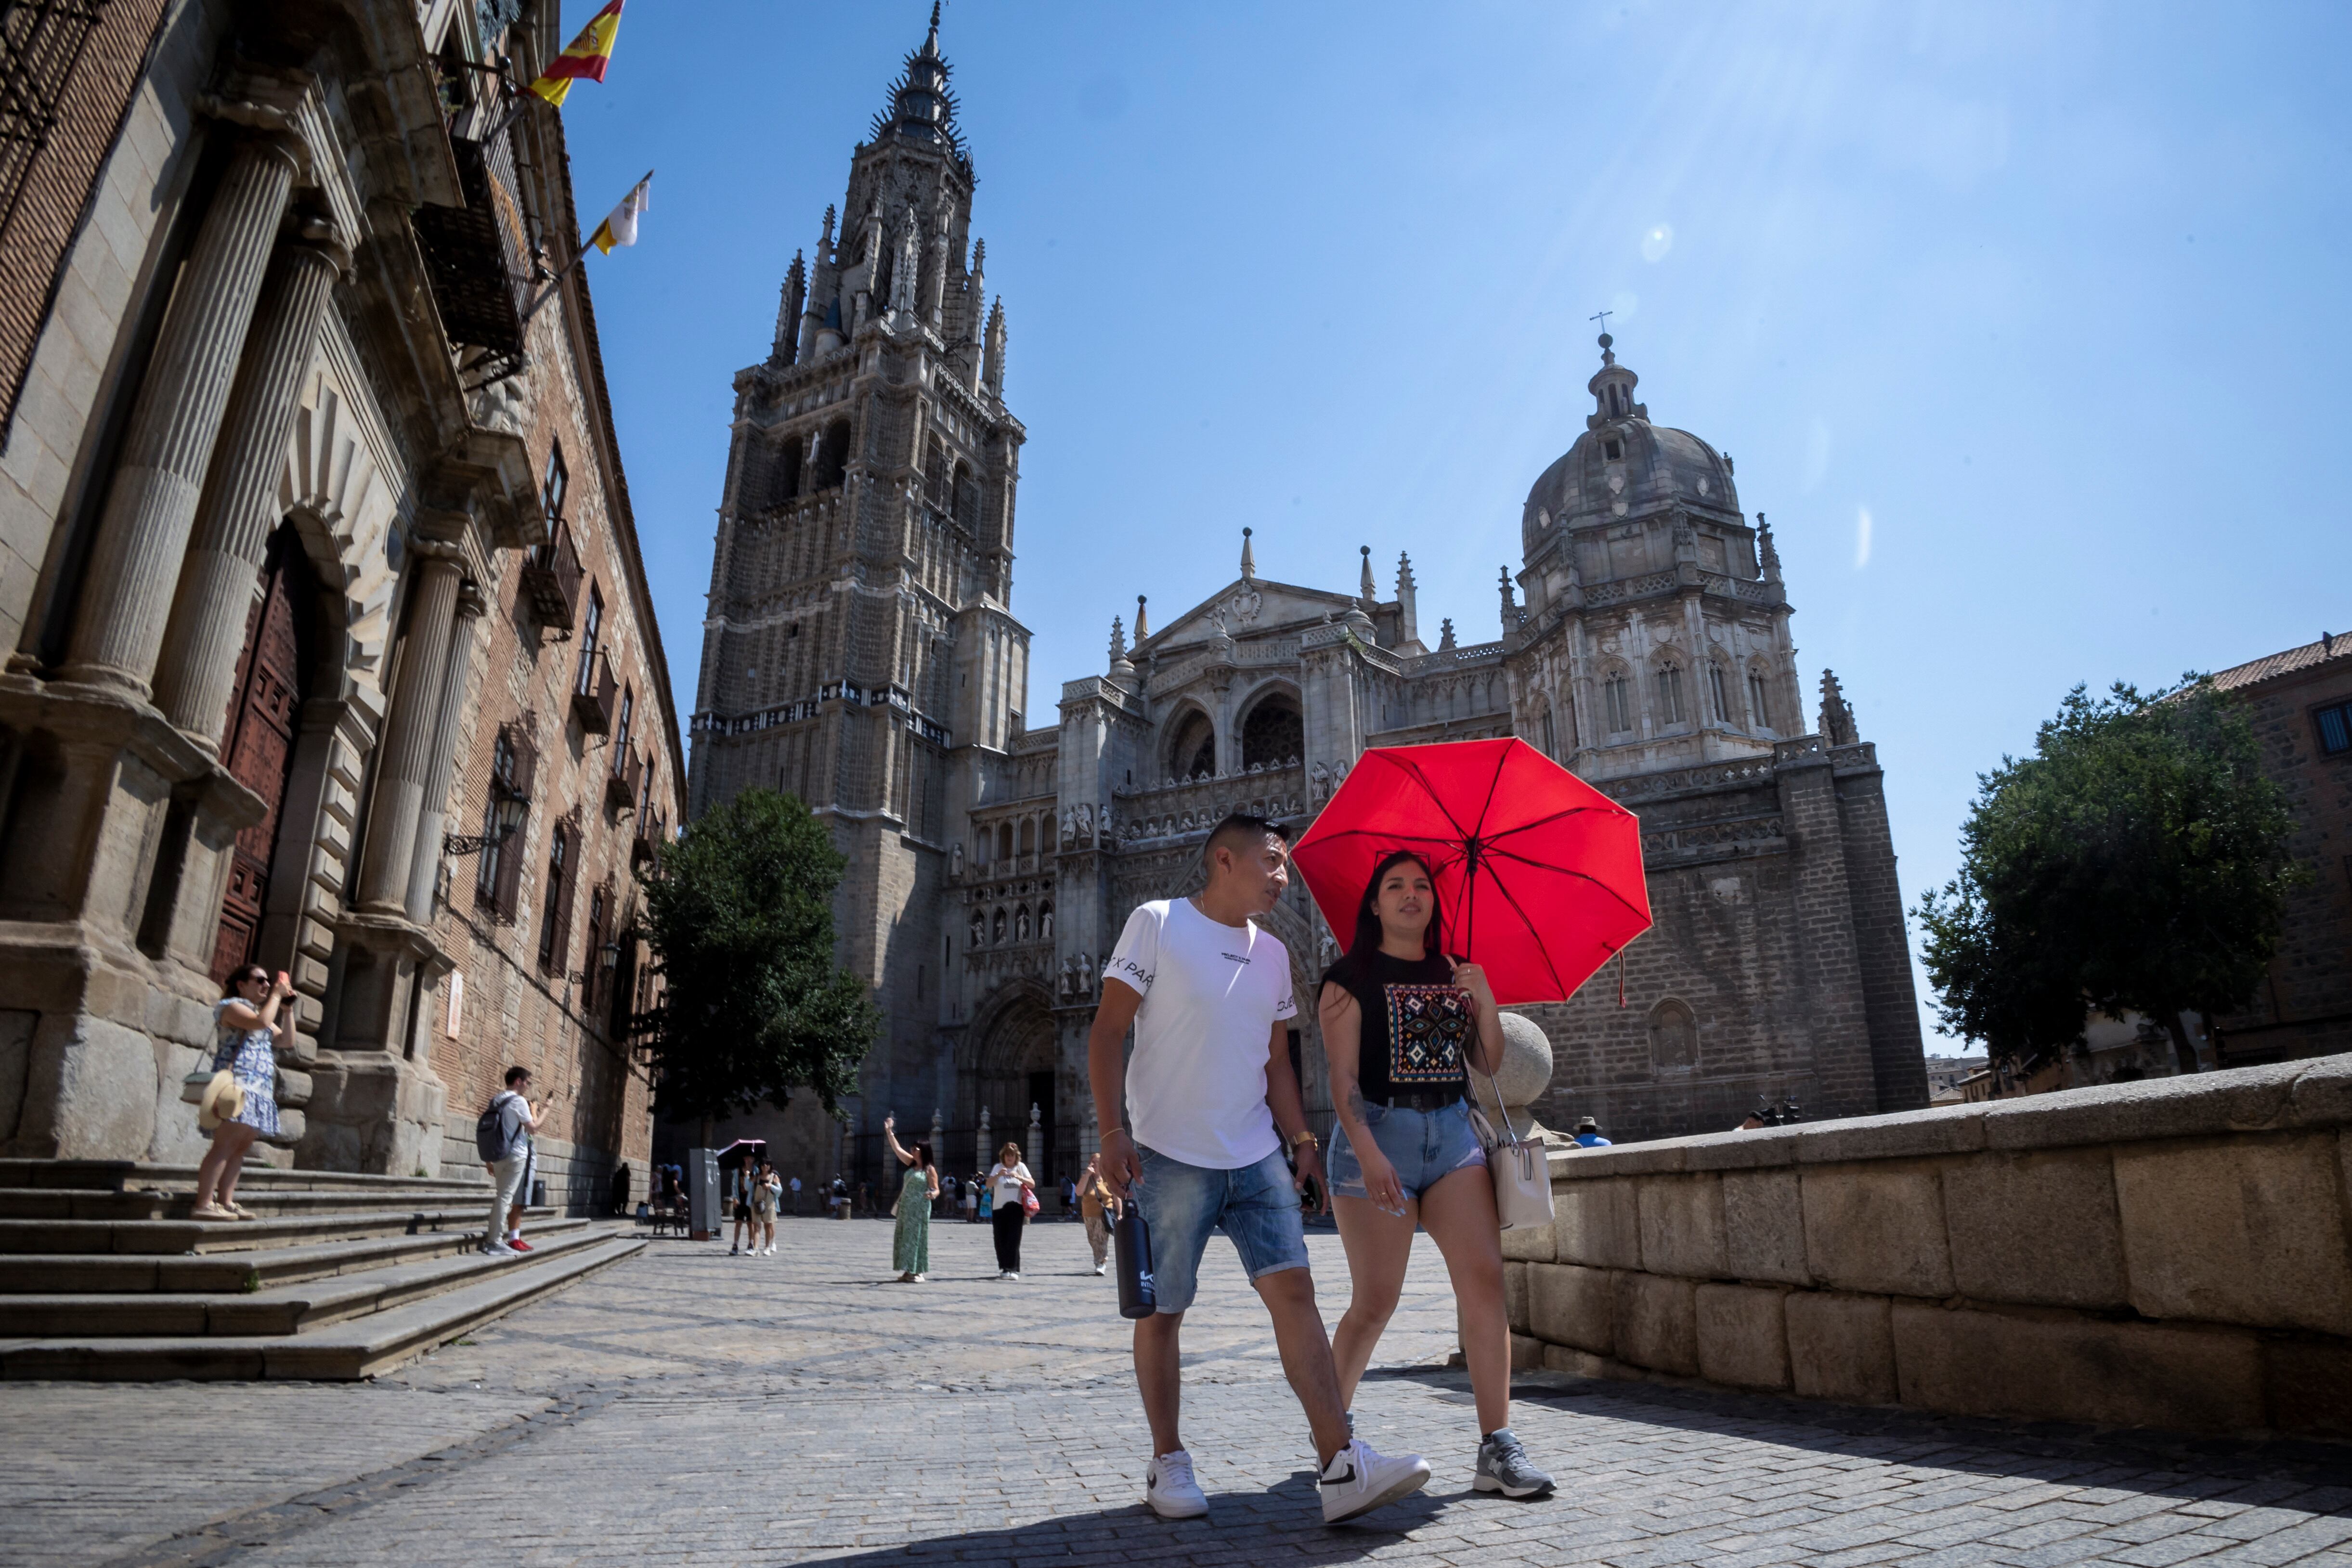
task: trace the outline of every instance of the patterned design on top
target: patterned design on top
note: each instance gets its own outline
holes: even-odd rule
[[[1441,984],[1389,984],[1385,988],[1390,1045],[1390,1082],[1396,1087],[1457,1082],[1464,1077],[1464,1064],[1474,1017],[1468,994],[1462,988]]]

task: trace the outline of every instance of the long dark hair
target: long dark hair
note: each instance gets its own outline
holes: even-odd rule
[[[917,1168],[930,1169],[933,1166],[933,1157],[930,1146],[927,1141],[918,1141],[913,1144],[910,1151],[916,1157],[914,1164]]]
[[[1439,956],[1443,951],[1444,915],[1433,870],[1423,852],[1400,848],[1388,853],[1376,864],[1360,899],[1353,937],[1344,956],[1326,970],[1322,983],[1357,989],[1372,983],[1384,934],[1377,907],[1378,893],[1386,873],[1399,864],[1409,862],[1418,864],[1431,879],[1430,917],[1423,935],[1425,956]]]

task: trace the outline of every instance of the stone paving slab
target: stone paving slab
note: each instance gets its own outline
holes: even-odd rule
[[[1359,1426],[1377,1446],[1428,1452],[1436,1472],[1425,1492],[1338,1531],[1321,1526],[1303,1419],[1282,1380],[1264,1318],[1227,1246],[1213,1241],[1187,1333],[1187,1433],[1213,1513],[1171,1525],[1140,1507],[1147,1441],[1110,1282],[1092,1276],[1077,1226],[1033,1226],[1023,1281],[995,1282],[984,1228],[936,1225],[931,1284],[890,1283],[887,1224],[786,1220],[777,1259],[731,1259],[711,1245],[659,1240],[644,1254],[371,1385],[13,1385],[0,1392],[0,1441],[20,1462],[0,1469],[0,1563],[361,1564],[1006,1563],[1183,1565],[1329,1563],[1875,1567],[2352,1563],[2352,1448],[2223,1442],[1920,1416],[1681,1388],[1522,1375],[1514,1426],[1565,1485],[1556,1498],[1519,1504],[1468,1490],[1475,1426],[1465,1379],[1442,1364],[1454,1336],[1441,1263],[1423,1241],[1400,1310],[1358,1401]],[[1336,1236],[1309,1237],[1327,1320],[1345,1307],[1346,1275]]]

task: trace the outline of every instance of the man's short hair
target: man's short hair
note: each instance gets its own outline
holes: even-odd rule
[[[505,1070],[504,1083],[510,1089],[518,1081],[529,1078],[531,1073],[528,1068],[520,1065],[511,1065]]]
[[[1225,817],[1213,829],[1203,847],[1203,859],[1213,866],[1213,853],[1220,848],[1231,849],[1237,853],[1255,847],[1267,836],[1271,835],[1287,845],[1289,840],[1288,830],[1270,819],[1253,814],[1236,812]]]

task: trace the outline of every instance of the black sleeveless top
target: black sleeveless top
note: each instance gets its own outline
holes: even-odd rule
[[[1370,984],[1342,972],[1349,966],[1337,966],[1326,975],[1327,982],[1342,986],[1358,1002],[1360,1017],[1358,1081],[1366,1102],[1383,1102],[1404,1092],[1465,1092],[1465,1061],[1475,1038],[1475,1017],[1468,992],[1450,983],[1452,966],[1442,955],[1408,962],[1377,951],[1371,956]]]

